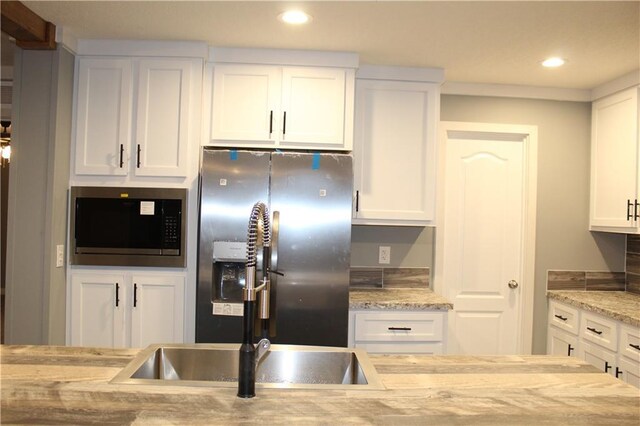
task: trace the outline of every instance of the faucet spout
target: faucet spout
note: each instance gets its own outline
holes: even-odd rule
[[[255,375],[257,363],[271,347],[268,339],[263,339],[259,342],[257,351],[253,343],[254,335],[254,326],[257,292],[262,291],[262,301],[266,300],[268,308],[268,293],[270,289],[269,271],[271,254],[270,249],[270,241],[271,237],[269,213],[265,203],[257,202],[253,207],[249,220],[247,240],[247,258],[245,280],[245,286],[243,290],[243,339],[239,354],[238,397],[249,398],[255,396]],[[261,285],[256,288],[256,267],[257,259],[256,252],[257,248],[258,226],[262,221],[263,273],[263,279]],[[269,319],[268,309],[261,308],[260,319]]]

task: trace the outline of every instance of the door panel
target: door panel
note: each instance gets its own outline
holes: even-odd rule
[[[522,269],[524,200],[523,158],[524,144],[521,140],[509,140],[488,133],[484,134],[464,135],[446,141],[446,165],[444,223],[444,282],[446,286],[445,293],[455,306],[452,318],[452,351],[465,354],[514,354],[517,350],[520,321]],[[509,287],[510,280],[516,288]]]

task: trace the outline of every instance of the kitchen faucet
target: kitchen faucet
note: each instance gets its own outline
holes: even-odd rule
[[[260,359],[266,354],[270,347],[270,341],[266,338],[260,340],[256,349],[253,343],[255,314],[257,293],[260,292],[260,303],[258,307],[259,318],[263,320],[269,319],[270,273],[275,271],[270,271],[271,253],[271,226],[268,209],[264,203],[258,202],[253,206],[249,221],[247,240],[247,258],[245,280],[245,286],[243,290],[243,338],[239,353],[238,397],[250,398],[255,396],[255,379],[256,367]],[[263,271],[262,282],[259,286],[255,287],[256,276],[258,225],[262,221]]]

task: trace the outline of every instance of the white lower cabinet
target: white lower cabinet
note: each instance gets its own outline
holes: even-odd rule
[[[349,346],[363,349],[370,353],[407,354],[415,353],[426,354],[445,354],[445,343],[446,311],[388,311],[357,310],[349,312]]]
[[[576,356],[601,370],[618,378],[636,387],[640,387],[640,328],[632,326],[592,312],[582,310],[550,299],[549,310],[547,346],[547,353],[551,355],[565,355]]]
[[[127,272],[117,273],[93,272],[79,272],[71,274],[69,330],[69,344],[75,346],[114,347],[144,347],[152,343],[182,343],[184,334],[184,276],[177,274],[151,274]]]

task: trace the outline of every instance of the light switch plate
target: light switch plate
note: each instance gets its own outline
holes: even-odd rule
[[[63,267],[64,261],[64,245],[57,245],[56,248],[56,267],[58,268]]]
[[[391,249],[390,246],[379,246],[379,264],[389,264],[390,262]]]

